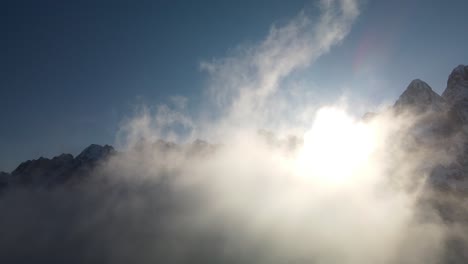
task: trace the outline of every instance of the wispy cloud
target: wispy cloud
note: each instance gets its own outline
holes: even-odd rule
[[[294,71],[308,66],[321,56],[329,52],[332,47],[340,43],[349,32],[353,23],[359,15],[359,6],[357,1],[343,0],[319,1],[320,15],[315,18],[303,12],[286,24],[272,26],[269,33],[263,41],[254,46],[241,48],[234,56],[202,62],[200,68],[208,72],[211,82],[207,96],[223,111],[227,111],[227,115],[232,115],[238,118],[244,117],[251,120],[253,114],[264,111],[266,107],[271,107],[266,102],[281,86],[281,81]]]

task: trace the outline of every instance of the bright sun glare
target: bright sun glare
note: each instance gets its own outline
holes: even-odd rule
[[[307,178],[319,181],[320,183],[335,184],[343,184],[347,182],[352,178],[356,178],[360,174],[360,170],[365,169],[376,146],[375,141],[375,132],[370,125],[354,119],[343,111],[333,108],[323,108],[318,111],[314,122],[311,128],[304,134],[304,144],[297,157],[297,165],[298,173]]]

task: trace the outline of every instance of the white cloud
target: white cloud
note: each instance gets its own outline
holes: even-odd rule
[[[119,175],[136,174],[155,179],[168,178],[174,194],[195,196],[192,207],[196,212],[179,212],[178,217],[169,218],[176,223],[182,219],[191,219],[184,227],[189,233],[212,228],[217,224],[229,227],[229,231],[221,228],[226,240],[223,245],[228,252],[250,252],[260,258],[249,262],[264,263],[290,261],[328,263],[401,263],[409,259],[414,263],[436,263],[441,249],[439,244],[444,235],[436,217],[418,221],[417,192],[407,192],[408,181],[419,173],[418,168],[429,156],[411,156],[402,149],[401,141],[408,121],[385,114],[368,124],[347,114],[342,102],[317,112],[320,105],[311,106],[306,97],[307,87],[285,85],[285,80],[293,73],[308,66],[341,42],[346,37],[359,14],[358,0],[324,0],[319,3],[320,15],[312,18],[303,12],[286,24],[272,26],[265,39],[256,45],[238,48],[233,55],[199,64],[210,76],[205,98],[212,103],[204,110],[210,113],[206,116],[196,117],[187,113],[185,98],[174,98],[175,108],[161,105],[153,112],[144,110],[142,115],[127,122],[124,131],[129,146],[135,145],[142,138],[150,142],[160,138],[184,142],[199,137],[222,144],[210,155],[190,155],[194,149],[163,152],[150,146],[141,152],[133,151],[111,162],[108,170]],[[291,148],[285,147],[291,138],[286,135],[293,130],[305,141]],[[174,124],[191,130],[184,138],[173,129]],[[265,132],[262,136],[256,132],[262,128],[273,129],[279,136]],[[416,247],[412,241],[420,241]]]

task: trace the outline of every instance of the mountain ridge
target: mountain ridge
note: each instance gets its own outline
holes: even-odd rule
[[[427,83],[419,79],[412,80],[396,101],[391,109],[397,113],[410,112],[418,114],[442,114],[442,123],[439,115],[437,122],[431,121],[431,129],[435,130],[449,126],[449,120],[464,129],[468,123],[468,66],[459,65],[450,72],[447,82],[447,86],[442,95],[437,94]],[[0,171],[0,188],[15,183],[30,185],[52,185],[66,182],[76,175],[85,173],[107,159],[119,154],[111,145],[105,145],[91,144],[82,151],[75,157],[73,155],[64,153],[50,158],[41,157],[20,163],[16,169],[9,173]],[[159,140],[149,145],[164,151],[175,150],[179,148],[177,144],[163,140]],[[191,152],[214,147],[210,143],[200,140],[196,140],[192,143]],[[456,174],[468,174],[468,166],[462,167],[452,164],[449,168],[445,168],[447,176],[453,174],[453,170],[458,170]],[[439,165],[435,171],[434,182],[440,182],[441,178],[448,177],[443,175],[444,167]],[[364,120],[375,117],[378,113],[365,114]],[[142,142],[139,147],[143,149],[148,142]]]
[[[414,79],[407,87],[404,92],[400,95],[398,99],[392,107],[398,112],[402,112],[405,108],[410,108],[411,111],[419,113],[429,111],[433,111],[438,112],[443,111],[446,107],[446,103],[444,98],[438,94],[425,82],[419,79]]]

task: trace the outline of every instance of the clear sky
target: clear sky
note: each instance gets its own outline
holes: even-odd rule
[[[49,157],[65,152],[75,154],[91,143],[112,144],[121,121],[140,103],[155,104],[166,101],[170,96],[179,95],[189,98],[189,107],[196,111],[204,99],[200,95],[206,82],[206,74],[200,71],[200,61],[221,58],[240,45],[258,42],[265,38],[272,24],[286,22],[303,10],[313,16],[317,11],[315,1],[279,1],[273,0],[251,1],[75,1],[45,1],[2,1],[0,8],[0,28],[2,35],[0,46],[0,170],[11,171],[22,161],[42,156]],[[369,0],[362,3],[359,17],[344,41],[300,73],[302,80],[306,80],[317,95],[323,94],[327,98],[338,98],[344,94],[365,102],[372,110],[383,104],[390,104],[399,96],[412,79],[419,78],[426,81],[438,94],[444,90],[448,74],[457,64],[468,64],[468,31],[467,20],[468,0],[435,1],[431,0]]]

